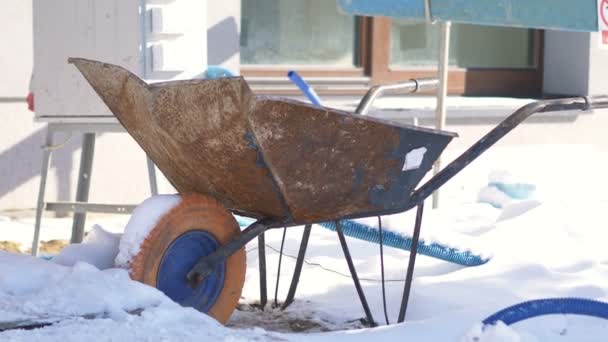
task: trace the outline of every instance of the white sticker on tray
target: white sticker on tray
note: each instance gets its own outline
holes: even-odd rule
[[[427,151],[426,147],[421,147],[412,150],[406,154],[404,163],[401,171],[406,171],[415,169],[419,168],[422,163],[424,156]]]

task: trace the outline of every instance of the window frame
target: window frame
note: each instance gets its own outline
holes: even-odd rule
[[[298,73],[304,77],[353,78],[369,77],[369,85],[382,84],[424,77],[436,77],[438,71],[433,67],[391,68],[390,63],[390,44],[392,19],[385,17],[357,17],[356,31],[357,41],[355,66],[349,67],[294,65],[241,65],[240,74],[246,77],[284,77],[290,69],[297,68]],[[534,30],[532,43],[534,67],[526,68],[464,68],[450,67],[448,73],[448,94],[453,95],[488,96],[537,97],[541,95],[542,89],[544,30]],[[364,89],[357,90],[335,91],[321,89],[318,93],[323,94],[359,95],[365,93]],[[277,89],[276,93],[285,94],[297,94],[297,91]]]

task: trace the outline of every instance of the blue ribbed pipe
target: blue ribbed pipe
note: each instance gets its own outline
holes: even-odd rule
[[[309,100],[313,104],[316,106],[322,106],[320,99],[316,93],[299,75],[296,71],[292,70],[287,73],[289,78],[302,92]]]
[[[465,266],[478,266],[486,263],[488,259],[482,257],[474,254],[469,251],[464,251],[449,247],[436,243],[429,244],[419,240],[418,247],[418,253],[424,255]],[[370,242],[376,243],[380,243],[380,234],[378,229],[361,224],[351,220],[341,220],[340,223],[344,234],[351,237]],[[383,244],[387,246],[404,250],[410,250],[412,245],[412,239],[390,231],[383,230]],[[234,215],[240,227],[246,227],[255,220],[248,218]],[[318,225],[330,230],[335,231],[336,227],[334,222],[325,222]]]
[[[488,259],[483,258],[468,251],[464,251],[454,248],[449,247],[436,243],[426,243],[423,241],[419,241],[417,250],[419,254],[428,256],[450,262],[465,266],[478,266],[486,263]],[[341,227],[345,235],[362,240],[376,243],[380,243],[380,233],[378,229],[349,220],[340,220]],[[383,230],[383,244],[387,246],[410,251],[412,244],[412,239],[390,231]],[[325,222],[320,224],[323,227],[335,231],[336,227],[334,222]]]
[[[557,314],[571,314],[589,316],[606,319],[608,319],[608,303],[582,298],[549,298],[545,299],[540,299],[523,302],[504,309],[486,318],[482,323],[485,325],[491,325],[501,321],[507,325],[513,324],[523,320],[544,315]]]

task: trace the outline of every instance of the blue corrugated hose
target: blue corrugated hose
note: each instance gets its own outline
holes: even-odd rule
[[[419,241],[418,246],[418,253],[424,255],[465,266],[478,266],[486,263],[489,259],[481,257],[470,252],[448,247],[437,243],[432,243],[428,244],[423,241]],[[376,243],[380,243],[380,234],[378,229],[350,220],[341,220],[340,222],[343,233],[347,236],[370,242]],[[383,231],[383,245],[410,251],[412,244],[412,239],[408,237],[388,231]],[[239,216],[235,216],[241,228],[246,227],[255,220]],[[335,231],[336,227],[334,222],[325,222],[318,225],[330,230]]]
[[[465,266],[478,266],[486,263],[488,259],[483,258],[470,252],[448,247],[437,243],[426,243],[423,241],[419,241],[418,246],[418,253],[424,255]],[[378,229],[350,220],[341,220],[340,225],[345,235],[362,240],[376,243],[380,243],[380,233]],[[382,236],[384,245],[410,251],[412,244],[412,239],[408,237],[388,231],[384,231]],[[325,222],[320,225],[335,232],[336,227],[334,222]]]
[[[496,324],[499,320],[508,325],[513,324],[523,320],[544,315],[557,314],[571,314],[589,316],[606,319],[608,319],[608,303],[582,298],[549,298],[545,299],[540,299],[523,302],[504,309],[486,318],[482,323],[485,325],[491,325]]]

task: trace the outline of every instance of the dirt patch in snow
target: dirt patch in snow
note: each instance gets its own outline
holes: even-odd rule
[[[240,303],[225,326],[237,328],[243,328],[258,327],[268,331],[288,333],[309,333],[356,329],[365,328],[363,320],[357,320],[346,322],[339,322],[329,317],[325,317],[314,309],[314,305],[309,302],[303,302],[297,301],[284,310],[281,310],[281,302],[276,306],[272,303],[267,304],[263,311],[259,303]]]
[[[17,243],[10,241],[0,241],[0,250],[16,253],[21,253],[19,246]]]
[[[59,253],[63,248],[69,244],[69,240],[51,240],[47,241],[41,241],[39,246],[39,250],[41,253],[54,255]],[[12,241],[0,241],[0,250],[14,253],[18,253],[31,254],[31,248],[24,250],[22,245],[16,242]]]

